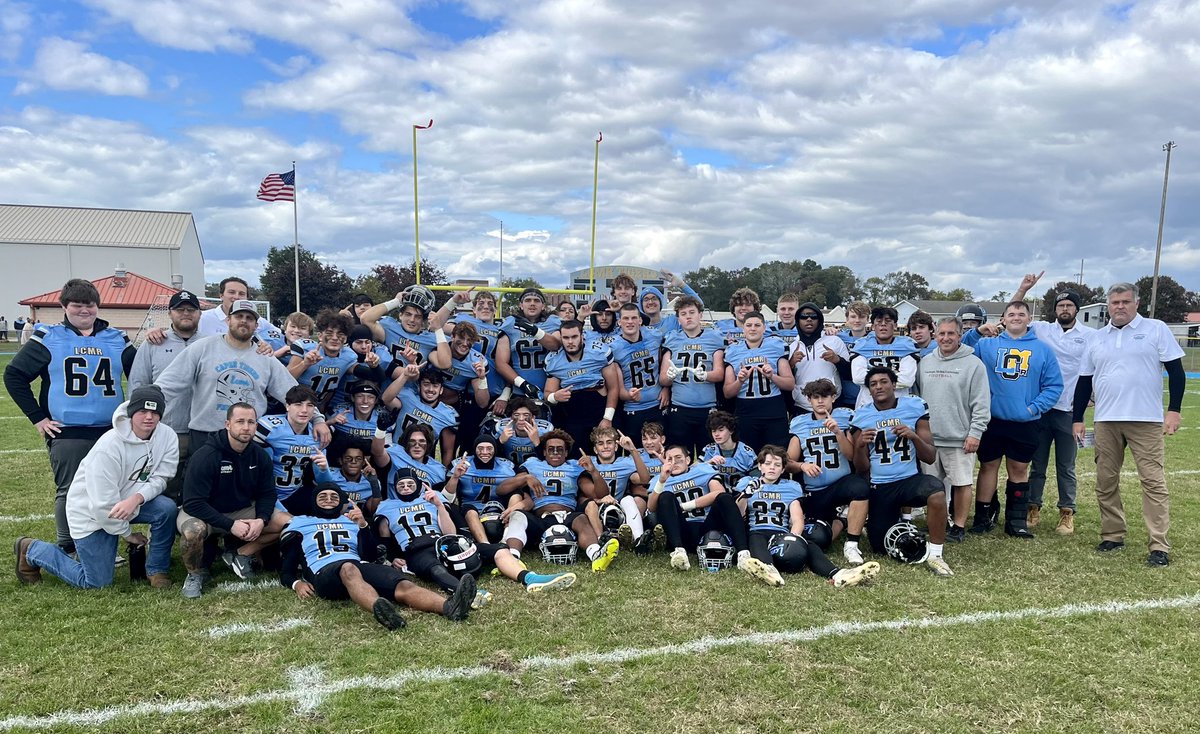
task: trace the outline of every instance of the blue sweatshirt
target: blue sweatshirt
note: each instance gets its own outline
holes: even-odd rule
[[[984,362],[991,391],[991,417],[1017,422],[1028,422],[1036,420],[1055,405],[1063,390],[1064,385],[1057,359],[1049,345],[1037,339],[1032,329],[1018,339],[1003,332],[1000,336],[980,338],[978,330],[973,330],[964,335],[963,343],[973,347],[976,355]]]

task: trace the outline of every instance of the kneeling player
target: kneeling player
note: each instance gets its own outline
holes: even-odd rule
[[[391,567],[369,563],[376,547],[375,538],[357,507],[344,516],[341,511],[348,498],[335,483],[320,483],[312,490],[311,505],[304,513],[295,515],[284,530],[281,541],[282,553],[281,583],[294,590],[301,599],[309,599],[315,596],[331,600],[352,599],[358,606],[370,611],[381,625],[392,630],[404,627],[406,623],[393,604],[393,600],[414,609],[442,615],[454,621],[465,620],[475,595],[474,580],[461,584],[449,599],[416,585],[410,576]]]
[[[555,525],[564,525],[572,531],[591,562],[593,572],[604,572],[617,556],[619,544],[615,537],[600,546],[598,532],[584,513],[577,511],[580,475],[585,472],[576,460],[567,460],[573,442],[571,436],[561,429],[554,429],[543,436],[538,456],[531,457],[522,464],[516,476],[501,483],[498,492],[506,504],[514,494],[525,494],[532,497],[530,509],[514,512],[509,519],[509,526],[505,536],[510,545],[523,547],[531,540],[539,543],[546,530]],[[524,541],[514,536],[523,530]]]
[[[918,459],[930,464],[936,456],[926,404],[920,398],[895,396],[896,373],[886,367],[874,367],[867,371],[865,385],[870,394],[870,401],[857,411],[851,424],[856,440],[856,465],[869,467],[871,487],[867,525],[869,539],[875,552],[883,552],[888,530],[899,521],[903,507],[926,506],[929,534],[925,562],[937,576],[952,576],[952,571],[941,555],[947,528],[947,504],[942,481],[918,471]]]
[[[687,571],[690,567],[687,548],[697,548],[701,538],[711,531],[718,531],[729,538],[737,552],[737,564],[739,569],[752,574],[745,521],[732,494],[728,493],[719,479],[715,468],[703,462],[691,466],[691,458],[683,446],[673,445],[667,448],[659,475],[652,484],[648,506],[655,514],[664,531],[666,545],[670,549],[670,564],[673,569]]]
[[[592,431],[590,438],[596,454],[590,465],[581,460],[580,464],[592,475],[594,502],[587,503],[585,510],[594,525],[598,524],[602,529],[615,532],[622,547],[644,550],[653,537],[646,533],[643,521],[647,508],[646,489],[650,482],[650,474],[641,455],[630,438],[609,427],[598,427]],[[617,504],[622,512],[600,516],[601,505]],[[603,521],[609,517],[619,518],[618,527],[610,527]],[[618,446],[628,452],[628,456],[617,457]]]
[[[789,429],[792,436],[788,448],[788,471],[804,475],[804,511],[809,520],[820,520],[829,524],[834,538],[840,536],[842,522],[837,516],[838,507],[848,506],[846,524],[847,538],[842,553],[851,566],[864,563],[859,544],[868,509],[869,485],[860,475],[854,473],[851,461],[854,455],[854,444],[848,433],[854,414],[847,408],[833,408],[838,392],[832,381],[821,377],[803,386],[803,393],[810,403],[813,412],[799,415],[791,421]]]
[[[474,588],[476,584],[472,573],[466,573],[466,567],[455,569],[444,563],[438,551],[438,541],[449,536],[466,539],[456,535],[456,529],[439,494],[421,484],[415,473],[405,468],[395,472],[395,498],[383,501],[377,511],[379,535],[388,546],[393,561],[403,558],[407,566],[417,577],[433,582],[448,591],[455,590],[467,583]],[[520,561],[501,545],[477,544],[481,561],[491,562],[506,577],[521,583],[531,592],[568,587],[576,581],[574,574],[539,575],[528,572]],[[480,588],[473,597],[472,606],[477,608],[490,599],[490,594]]]
[[[748,564],[750,574],[772,586],[781,586],[785,583],[779,571],[795,573],[808,569],[837,587],[855,586],[875,576],[879,570],[879,564],[873,561],[852,568],[840,569],[828,560],[818,542],[804,533],[805,519],[801,504],[802,488],[797,482],[782,478],[788,454],[780,447],[767,444],[758,455],[759,477],[746,477],[738,485],[739,492],[745,497],[749,536],[748,541],[751,558]]]

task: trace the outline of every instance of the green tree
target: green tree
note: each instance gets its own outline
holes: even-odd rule
[[[968,289],[959,287],[948,291],[930,290],[928,299],[933,300],[954,301],[975,302],[974,294]]]
[[[883,304],[887,285],[883,278],[876,276],[872,276],[863,281],[862,286],[862,298],[869,304],[873,306]]]
[[[696,271],[692,271],[684,274],[685,281],[699,293],[707,308],[719,311],[727,310],[729,300],[735,290],[745,284],[746,278],[749,271],[745,268],[733,271],[728,271],[712,266],[707,266]]]
[[[328,307],[340,309],[350,302],[353,292],[353,281],[338,267],[321,263],[313,252],[303,247],[299,247],[299,273],[301,308],[304,312],[314,316],[322,309]],[[260,279],[263,295],[270,303],[273,317],[278,321],[295,309],[295,273],[292,246],[271,247],[267,255],[266,266]]]
[[[1160,275],[1158,286],[1155,318],[1170,323],[1182,323],[1191,309],[1192,303],[1187,291],[1179,283],[1169,276]],[[1150,307],[1153,276],[1144,276],[1135,283],[1139,293],[1139,312],[1144,316],[1148,316]]]
[[[406,264],[399,266],[388,264],[379,264],[373,267],[369,274],[377,280],[378,286],[386,300],[393,298],[398,292],[417,282],[416,273],[416,258]],[[448,281],[445,273],[439,265],[422,257],[421,264],[421,284],[426,285],[447,285]]]
[[[883,298],[890,305],[903,300],[925,300],[930,298],[930,290],[928,281],[924,276],[904,270],[888,273],[883,279]]]
[[[502,293],[499,306],[498,317],[502,318],[515,313],[520,293]],[[531,278],[505,278],[501,283],[501,287],[518,288],[543,288],[542,284]]]

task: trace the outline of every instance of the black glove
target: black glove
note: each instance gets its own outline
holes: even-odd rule
[[[537,386],[528,381],[524,381],[520,386],[516,387],[524,396],[533,400],[541,400],[541,392],[537,387]]]
[[[395,423],[397,419],[397,412],[386,407],[380,406],[377,410],[377,420],[376,425],[378,430],[388,432]]]
[[[527,336],[533,337],[538,332],[538,326],[522,316],[519,315],[514,317],[514,327]]]

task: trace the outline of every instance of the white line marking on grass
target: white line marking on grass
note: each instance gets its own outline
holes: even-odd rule
[[[837,622],[807,629],[721,637],[706,637],[683,643],[647,648],[621,648],[609,652],[583,653],[563,657],[535,656],[518,661],[517,668],[523,671],[557,669],[572,666],[623,662],[661,656],[697,654],[728,647],[792,644],[873,632],[939,628],[1028,619],[1059,619],[1089,615],[1200,607],[1200,593],[1188,596],[1127,602],[1117,601],[1071,604],[1050,608],[1028,608],[1009,611],[978,612],[944,617],[904,618],[875,622]],[[332,680],[326,677],[318,666],[288,669],[290,686],[240,697],[142,703],[81,711],[66,711],[40,716],[12,716],[0,720],[0,732],[17,728],[42,729],[58,726],[97,726],[122,718],[232,710],[259,704],[291,700],[297,713],[311,713],[330,695],[357,689],[397,690],[415,683],[433,683],[475,679],[492,674],[506,674],[499,669],[484,665],[449,669],[439,668],[400,671],[387,677],[363,676]]]
[[[313,620],[308,618],[288,618],[272,623],[238,623],[214,627],[206,630],[205,634],[212,638],[223,638],[239,634],[252,633],[264,634],[285,631],[301,627],[313,625]]]
[[[0,522],[22,522],[39,521],[53,518],[54,514],[35,514],[31,515],[19,516],[0,515]]]
[[[45,453],[46,449],[38,448],[36,449],[14,449],[0,450],[0,454],[16,454],[33,453],[38,452]]]
[[[257,581],[236,581],[222,582],[215,587],[217,591],[232,593],[241,593],[249,591],[261,590],[275,588],[283,588],[276,579],[265,579]]]
[[[1168,476],[1174,476],[1195,475],[1200,474],[1200,470],[1173,470],[1164,472]],[[1125,477],[1137,477],[1138,473],[1133,470],[1124,470],[1120,472],[1120,476]],[[1096,472],[1079,472],[1076,477],[1096,477]]]

